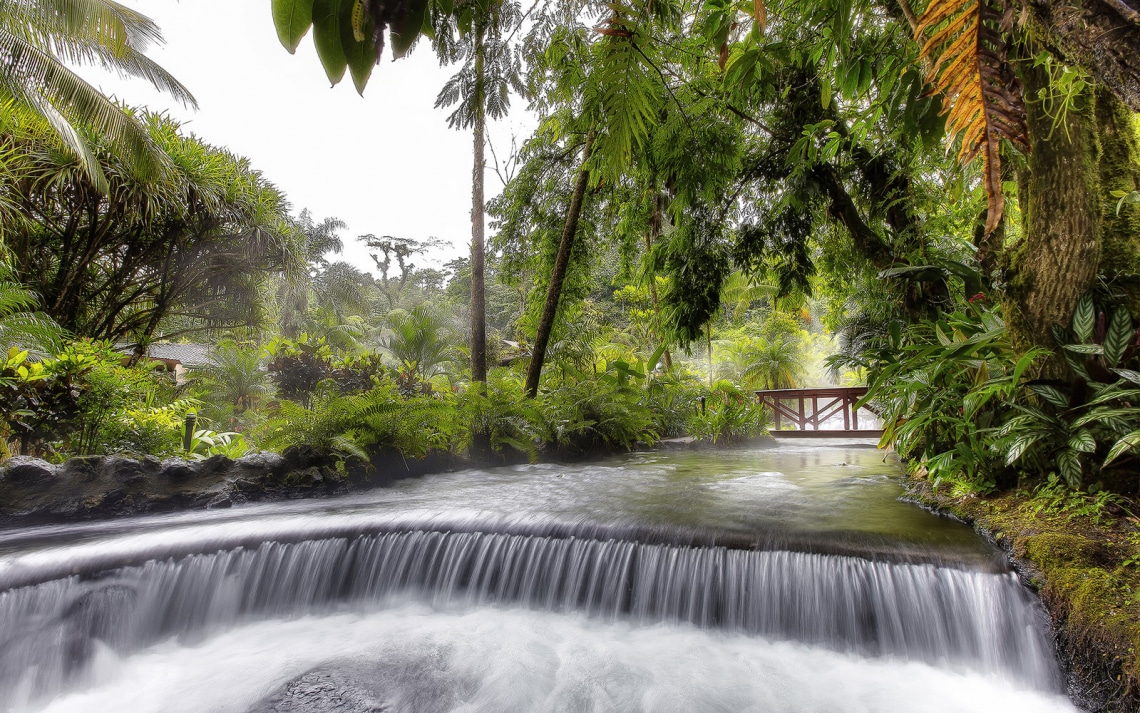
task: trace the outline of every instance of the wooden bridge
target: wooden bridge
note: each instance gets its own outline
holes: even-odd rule
[[[835,387],[827,388],[765,390],[756,392],[762,404],[774,413],[775,426],[771,433],[774,437],[827,438],[846,437],[877,438],[882,435],[882,430],[874,428],[859,428],[859,411],[866,411],[866,415],[874,415],[868,408],[856,409],[855,405],[867,392],[867,387]],[[837,426],[840,413],[842,417],[842,429],[824,423],[834,419]],[[795,426],[795,430],[782,430],[786,421]]]

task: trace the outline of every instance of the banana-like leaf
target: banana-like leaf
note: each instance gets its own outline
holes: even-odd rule
[[[341,21],[342,0],[314,0],[312,13],[313,21],[313,38],[316,51],[329,80],[334,86],[342,80],[348,65],[348,59],[342,42]]]
[[[1104,357],[1110,367],[1118,365],[1125,352],[1133,341],[1135,334],[1132,324],[1132,319],[1127,309],[1123,307],[1117,307],[1114,311],[1105,335],[1104,344]]]
[[[274,23],[280,42],[291,54],[295,52],[301,40],[308,31],[313,22],[314,0],[272,0],[271,8]]]
[[[1110,450],[1102,467],[1107,467],[1127,451],[1135,451],[1140,444],[1140,430],[1136,430],[1124,436],[1116,442]]]
[[[919,19],[915,32],[920,43],[928,30],[934,33],[922,45],[921,56],[931,62],[928,79],[935,91],[944,93],[943,113],[947,114],[947,135],[951,138],[961,135],[960,162],[966,165],[980,155],[988,205],[985,233],[991,234],[1001,222],[1004,210],[1000,161],[1001,142],[1004,138],[1024,153],[1029,152],[1028,135],[1021,86],[1008,61],[1005,42],[997,27],[1002,17],[990,7],[987,0],[933,0]]]
[[[378,49],[372,30],[371,21],[365,16],[364,40],[357,40],[357,35],[353,20],[354,5],[350,0],[342,0],[340,22],[341,44],[346,57],[348,69],[358,94],[362,95],[378,58]]]
[[[1095,309],[1091,295],[1086,294],[1080,298],[1077,304],[1073,315],[1072,324],[1073,331],[1079,341],[1087,343],[1091,341],[1095,322]]]

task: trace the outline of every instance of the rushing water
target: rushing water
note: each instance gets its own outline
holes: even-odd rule
[[[499,711],[754,711],[759,712],[1070,711],[1042,611],[997,555],[963,526],[899,502],[898,467],[873,449],[814,444],[755,450],[642,454],[571,466],[534,465],[434,476],[351,497],[67,526],[0,531],[0,711]]]

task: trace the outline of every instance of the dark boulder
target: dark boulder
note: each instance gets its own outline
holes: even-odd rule
[[[41,459],[27,456],[17,456],[10,459],[5,470],[0,473],[0,480],[5,480],[12,484],[23,485],[48,485],[55,482],[59,476],[58,467]]]

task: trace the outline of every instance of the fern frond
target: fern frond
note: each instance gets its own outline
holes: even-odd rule
[[[1004,209],[1002,190],[1000,152],[1001,139],[1007,140],[1020,151],[1028,153],[1029,145],[1022,88],[1008,61],[1005,41],[1001,33],[1002,14],[986,0],[933,0],[919,20],[915,33],[919,43],[929,30],[934,32],[922,45],[921,57],[931,62],[927,79],[934,91],[944,93],[943,113],[947,115],[947,134],[950,139],[960,136],[959,162],[965,166],[981,155],[983,177],[988,203],[986,234],[992,233],[1000,224]]]

